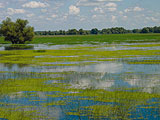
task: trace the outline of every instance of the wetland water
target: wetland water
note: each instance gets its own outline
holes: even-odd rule
[[[106,45],[108,44],[94,45],[59,45],[55,46],[41,45],[36,45],[34,50],[28,50],[6,51],[0,46],[0,120],[28,120],[32,119],[47,120],[73,120],[82,119],[86,120],[91,119],[151,119],[160,120],[160,43],[150,43],[144,44],[114,44]]]

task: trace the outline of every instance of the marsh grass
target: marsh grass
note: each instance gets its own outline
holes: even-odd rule
[[[113,119],[121,119],[119,118],[128,119],[130,116],[130,111],[134,111],[136,108],[136,106],[147,104],[148,100],[152,99],[153,98],[160,98],[160,95],[156,94],[152,94],[140,92],[115,91],[108,91],[101,89],[73,89],[66,87],[70,85],[52,83],[54,84],[45,84],[45,82],[50,78],[39,78],[35,79],[31,78],[25,79],[23,77],[23,80],[9,79],[2,82],[0,90],[1,91],[1,95],[13,95],[13,93],[16,93],[18,98],[18,92],[23,91],[28,91],[28,95],[24,93],[20,96],[29,98],[34,94],[38,92],[46,92],[46,97],[47,96],[51,98],[59,98],[58,100],[50,102],[44,100],[45,103],[40,104],[44,107],[61,106],[64,111],[65,111],[67,115],[75,115],[80,117],[83,116],[87,116],[91,119],[92,118],[104,118],[108,117]],[[39,114],[34,111],[22,111],[16,110],[20,107],[15,106],[15,108],[12,108],[13,110],[8,106],[7,111],[8,109],[8,112],[4,111],[4,109],[1,109],[1,114],[2,118],[11,119],[16,119],[16,117],[27,118],[27,119],[36,118],[44,118],[45,120],[45,116],[42,117],[38,116],[34,116]],[[80,104],[75,108],[69,108],[65,109],[65,105],[71,104],[70,105],[74,106],[75,102],[82,102],[87,100],[89,102],[93,101],[101,103],[103,105],[89,105],[83,104],[85,105]],[[39,100],[33,99],[29,101],[32,102],[40,102]],[[50,91],[52,91],[52,94],[47,94]],[[10,111],[13,111],[9,114],[7,113]],[[61,91],[62,92],[57,92],[57,91]],[[29,94],[30,91],[31,94]],[[34,91],[36,92],[31,92]],[[75,112],[70,112],[73,111]]]
[[[141,120],[146,116],[140,112],[137,113],[137,108],[143,108],[143,111],[153,108],[156,112],[159,107],[160,96],[159,92],[154,92],[157,87],[150,85],[145,87],[154,91],[149,92],[147,91],[141,91],[145,88],[136,86],[130,87],[120,86],[117,88],[103,89],[92,86],[93,81],[97,84],[106,80],[104,76],[108,76],[110,82],[105,82],[101,85],[111,82],[114,82],[113,75],[117,76],[119,75],[121,79],[125,80],[134,80],[133,84],[142,74],[147,78],[145,82],[150,81],[147,79],[155,79],[158,81],[153,81],[154,84],[159,85],[158,73],[149,76],[150,73],[147,74],[135,72],[126,72],[122,74],[113,72],[109,73],[105,72],[106,73],[96,71],[92,72],[80,71],[66,71],[62,68],[69,67],[78,67],[94,65],[99,65],[99,63],[111,62],[116,63],[131,64],[135,65],[151,64],[151,65],[160,63],[158,56],[160,56],[160,50],[141,49],[135,50],[107,50],[102,48],[110,46],[108,45],[81,46],[77,45],[77,46],[67,48],[59,50],[24,50],[0,51],[0,62],[5,71],[1,69],[0,74],[0,118],[15,120],[22,119],[22,120],[39,119],[54,119],[56,113],[61,113],[68,119],[84,119],[121,119],[140,119],[136,116],[142,116]],[[148,60],[141,59],[137,61],[137,57],[148,57],[157,56],[157,60],[150,59]],[[42,69],[49,68],[45,71],[32,71],[33,68]],[[88,82],[86,81],[90,79],[91,87],[89,83],[83,88],[82,84]],[[70,64],[62,64],[67,61]],[[56,64],[44,64],[47,63],[58,63]],[[57,71],[60,67],[62,71]],[[84,79],[84,80],[81,84],[80,80]],[[18,103],[14,103],[14,101],[19,101]],[[135,47],[143,47],[138,45]],[[72,62],[76,62],[76,64],[72,64]],[[91,66],[92,70],[95,66]],[[20,70],[24,68],[24,72]],[[30,72],[26,70],[30,68]],[[116,76],[114,80],[118,80]],[[80,87],[76,87],[77,83]],[[158,45],[153,44],[153,47]],[[15,69],[15,64],[18,70]],[[156,118],[160,117],[157,114]],[[153,101],[154,98],[157,102]],[[152,48],[152,45],[148,46]],[[124,47],[130,47],[129,45]],[[55,72],[51,71],[55,69]]]
[[[144,49],[146,50],[141,49],[133,50],[113,50],[115,51],[110,50],[98,49],[95,50],[96,46],[94,47],[83,47],[77,46],[77,49],[75,46],[73,49],[69,48],[67,48],[64,50],[26,50],[28,51],[23,50],[15,51],[17,50],[7,51],[0,51],[0,61],[1,63],[10,64],[29,65],[48,66],[73,66],[94,64],[98,62],[109,61],[122,61],[131,64],[141,63],[148,64],[148,63],[152,64],[159,64],[160,62],[159,60],[137,60],[137,58],[142,56],[145,57],[151,56],[149,57],[156,56],[158,57],[160,54],[160,50],[150,50]],[[99,48],[104,47],[104,45],[100,46],[97,47]],[[71,64],[64,64],[62,63],[67,62]],[[78,64],[74,64],[74,62],[79,62]],[[130,60],[130,58],[133,58],[133,60]],[[41,56],[42,57],[37,57],[37,56]],[[58,62],[58,63],[55,62],[59,61]],[[134,59],[135,57],[135,61]]]

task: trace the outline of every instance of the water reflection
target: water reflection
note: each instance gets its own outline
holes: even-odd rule
[[[63,82],[69,84],[71,84],[71,87],[75,88],[84,89],[90,88],[99,89],[105,89],[110,90],[114,88],[119,88],[124,87],[128,88],[133,87],[138,87],[143,88],[143,91],[151,93],[160,91],[159,90],[160,81],[160,77],[158,74],[160,73],[160,69],[159,65],[143,65],[139,64],[135,65],[128,64],[116,62],[101,62],[98,64],[94,64],[82,66],[52,66],[33,67],[24,65],[20,65],[14,64],[15,65],[9,64],[0,64],[0,71],[6,71],[5,73],[1,73],[1,75],[0,79],[16,78],[25,77],[30,77],[30,74],[27,74],[27,72],[39,72],[37,73],[45,72],[43,73],[52,72],[74,72],[71,74],[66,75],[60,74],[51,74],[47,76],[53,78],[60,77],[64,77],[65,79],[66,80],[56,81],[53,80],[52,84],[53,83],[59,83]],[[7,71],[17,72],[21,72],[21,74],[11,73],[7,73]],[[32,75],[33,78],[37,76]]]
[[[160,93],[160,76],[158,74],[154,74],[146,75],[142,74],[136,75],[138,74],[131,74],[133,75],[128,75],[128,77],[124,77],[125,81],[126,81],[132,86],[143,88],[142,89],[143,92],[154,93]]]
[[[2,115],[2,118],[10,118],[12,115],[6,115],[5,111],[9,112],[13,115],[17,116],[19,114],[24,117],[26,115],[34,117],[31,119],[54,119],[61,120],[66,119],[70,120],[77,119],[142,119],[160,119],[160,99],[155,95],[160,94],[160,64],[129,64],[123,60],[127,59],[136,60],[159,60],[160,57],[157,56],[149,57],[138,56],[134,58],[129,58],[130,56],[127,58],[122,58],[116,61],[112,62],[107,61],[105,62],[95,61],[88,65],[81,65],[67,66],[67,64],[78,64],[78,61],[74,62],[66,62],[62,63],[58,62],[52,63],[56,66],[33,66],[22,64],[4,64],[0,63],[0,111]],[[47,49],[58,49],[60,46],[52,46]],[[45,45],[40,46],[35,49],[44,49]],[[59,64],[64,64],[61,66],[57,65]],[[90,61],[82,61],[85,62],[92,62]],[[65,45],[60,47],[66,47]],[[69,57],[74,57],[72,56],[66,56]]]
[[[84,45],[79,44],[78,46],[87,47],[92,46],[96,47],[96,46],[99,48],[96,49],[111,50],[133,50],[137,49],[144,50],[159,50],[160,48],[160,46],[146,47],[142,47],[136,46],[138,47],[132,47],[132,45],[146,45],[155,44],[154,42],[152,43],[128,43],[114,44],[106,45],[106,43],[102,43],[98,45],[82,44]],[[77,46],[78,45],[54,45],[47,43],[49,44],[29,44],[33,46],[34,46],[34,50],[49,50],[58,49],[73,48]],[[9,46],[11,44],[0,44],[0,51],[1,51],[5,50],[5,46]],[[159,44],[158,42],[157,44]],[[100,47],[98,46],[102,46]]]

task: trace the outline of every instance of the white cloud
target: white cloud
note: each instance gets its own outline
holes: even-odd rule
[[[50,17],[55,18],[58,16],[56,14],[51,14],[53,15]]]
[[[95,12],[104,13],[103,9],[101,8],[95,7],[94,10]]]
[[[123,11],[126,12],[126,13],[131,11],[132,10],[128,8]]]
[[[80,13],[80,8],[77,7],[73,5],[72,4],[69,8],[69,14],[76,15]]]
[[[93,15],[92,17],[93,19],[97,17],[97,15]]]
[[[0,3],[0,8],[4,8],[4,4],[2,3]]]
[[[145,8],[135,7],[134,6],[133,11],[143,11],[144,9]]]
[[[109,2],[111,3],[107,3],[107,4],[96,7],[93,9],[93,12],[101,13],[101,14],[106,12],[107,11],[112,12],[117,10],[117,4],[113,3]]]
[[[47,16],[46,20],[51,21],[52,19],[48,17]]]
[[[18,9],[8,8],[7,13],[10,15],[17,14],[21,14],[25,13],[25,10],[23,9]]]
[[[85,21],[87,19],[85,17],[81,17],[80,20],[81,21]]]
[[[154,22],[158,22],[160,20],[153,17],[151,17],[151,20]]]
[[[122,16],[122,18],[125,22],[128,18],[127,16]]]
[[[34,15],[32,12],[31,14],[27,14],[27,17],[33,17]]]
[[[33,1],[26,3],[22,5],[22,7],[31,8],[44,8],[50,6],[46,3],[39,2]]]
[[[154,17],[146,17],[146,20],[150,20],[154,22],[159,22],[157,21],[159,20]]]
[[[118,14],[123,15],[123,12],[121,11],[118,12],[120,13]]]
[[[46,11],[47,13],[47,9],[41,9],[41,12],[45,13]]]
[[[63,6],[65,4],[62,2],[59,2],[55,3],[53,10],[54,8],[55,10]]]
[[[137,7],[132,8],[128,8],[123,11],[127,13],[128,12],[137,12],[145,10],[143,9],[145,8],[141,8],[136,6]]]
[[[104,6],[108,7],[117,7],[117,4],[113,3],[109,3]]]
[[[116,11],[118,9],[116,8],[108,8],[108,11]]]
[[[106,11],[112,12],[117,10],[117,4],[110,2],[108,3],[107,4],[96,7],[91,11],[94,12],[95,12],[103,14],[103,13],[108,12]]]
[[[103,5],[107,2],[119,2],[123,0],[80,0],[77,2],[77,6],[98,6]]]
[[[65,20],[68,18],[68,14],[66,14],[62,17],[64,21]]]
[[[126,16],[122,16],[126,19],[129,17]]]
[[[116,21],[116,16],[112,15],[111,17],[111,21],[114,22]]]
[[[44,19],[45,17],[41,15],[42,16],[39,16],[40,19]]]
[[[113,12],[111,11],[116,11],[117,9],[117,4],[113,3],[112,4],[111,2],[107,4],[103,7],[107,7],[107,10]]]

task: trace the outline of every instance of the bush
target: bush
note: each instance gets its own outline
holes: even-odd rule
[[[33,49],[35,47],[31,45],[17,44],[13,44],[9,46],[5,46],[5,50],[20,50],[29,49]]]

